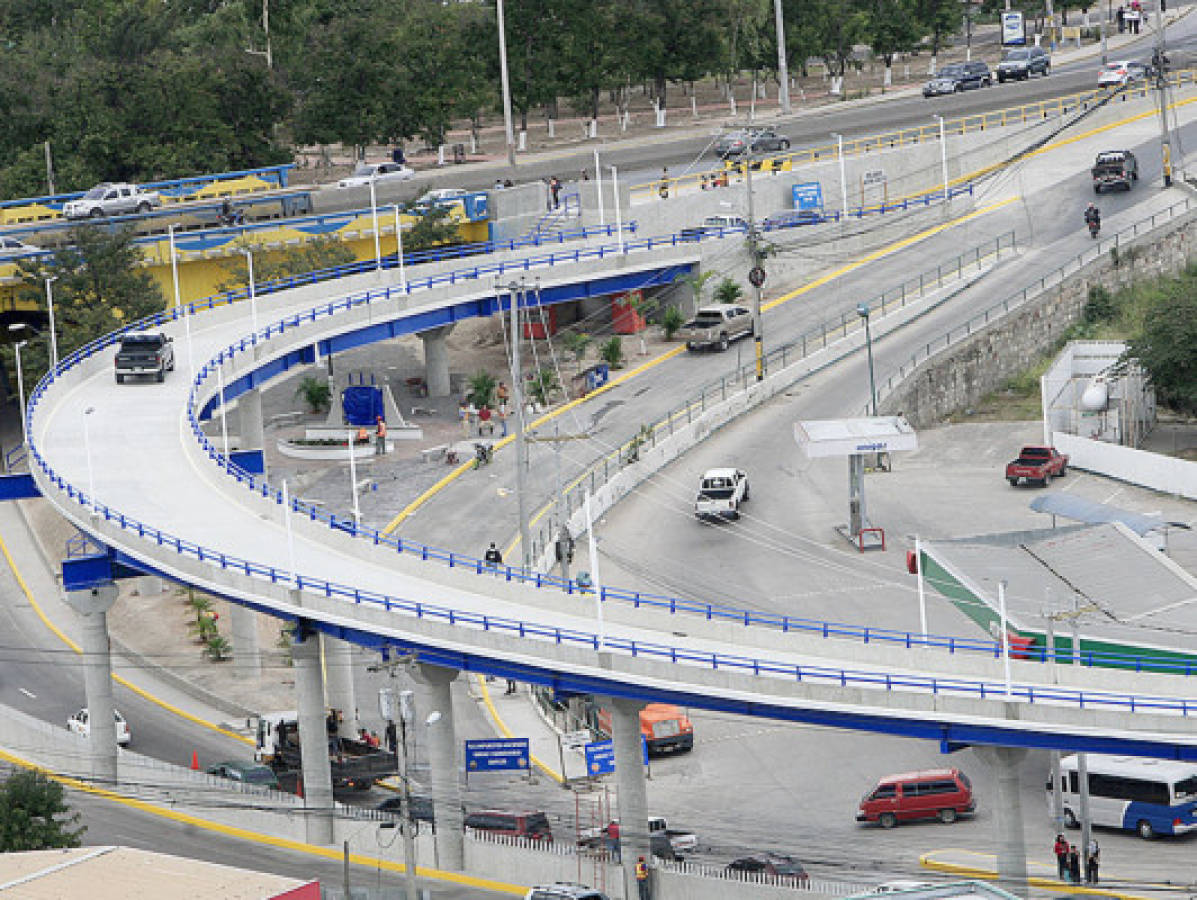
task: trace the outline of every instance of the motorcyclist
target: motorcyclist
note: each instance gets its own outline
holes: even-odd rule
[[[219,216],[220,223],[225,226],[231,226],[234,222],[234,216],[232,204],[228,197],[224,197],[220,205]]]
[[[1084,220],[1087,225],[1096,225],[1100,228],[1101,221],[1100,212],[1094,203],[1090,202],[1086,208],[1084,214]]]

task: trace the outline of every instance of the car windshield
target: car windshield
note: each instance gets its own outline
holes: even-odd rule
[[[83,195],[83,199],[102,199],[108,189],[104,186],[97,186],[89,190]]]
[[[695,317],[694,324],[700,327],[706,327],[721,324],[723,320],[719,314],[715,313],[706,314],[700,313]]]
[[[263,767],[250,767],[243,771],[243,780],[248,783],[253,784],[273,784],[276,780],[273,773],[269,768]]]
[[[1124,69],[1127,65],[1126,63],[1118,62],[1107,63],[1105,67],[1105,71],[1110,72],[1118,72]]]
[[[1029,51],[1025,50],[1014,50],[1008,52],[1005,57],[1006,61],[1024,60],[1029,58]]]
[[[791,861],[775,861],[774,867],[778,875],[799,875],[804,874],[805,870],[799,863]]]
[[[526,823],[527,830],[529,834],[546,834],[550,832],[550,826],[546,816],[543,814],[535,814],[528,817]]]
[[[964,74],[964,67],[961,65],[950,65],[944,67],[938,75],[942,78],[957,77]]]
[[[122,339],[122,346],[136,349],[157,347],[160,343],[160,339],[156,336],[127,336]]]
[[[358,165],[355,169],[353,173],[354,176],[369,176],[375,173],[376,169],[375,165],[362,163]]]

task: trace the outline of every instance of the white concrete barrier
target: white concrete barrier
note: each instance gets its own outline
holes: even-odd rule
[[[1054,430],[1053,443],[1062,452],[1070,455],[1070,466],[1189,499],[1197,499],[1197,463],[1134,448],[1094,440]]]

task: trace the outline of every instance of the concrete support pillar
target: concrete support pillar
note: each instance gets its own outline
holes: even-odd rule
[[[446,325],[420,333],[419,336],[423,342],[425,362],[425,379],[430,397],[447,396],[451,393],[450,386],[449,360],[446,339],[451,332],[454,326]]]
[[[261,675],[261,657],[258,639],[258,614],[251,609],[234,603],[231,609],[231,637],[233,648],[233,663],[238,675],[244,678],[258,679]]]
[[[110,644],[105,615],[115,601],[118,592],[115,584],[111,583],[91,590],[67,592],[67,602],[79,616],[81,627],[80,638],[89,724],[89,743],[92,777],[99,787],[114,788],[118,783],[117,750],[111,671]]]
[[[994,804],[997,833],[996,838],[998,883],[1004,890],[1021,897],[1026,897],[1028,893],[1026,851],[1024,842],[1019,783],[1019,766],[1028,751],[1022,748],[990,747],[973,747],[976,753],[995,774],[996,790]]]
[[[646,786],[639,716],[642,704],[635,701],[609,698],[605,704],[611,711],[617,793],[617,810],[620,827],[620,845],[625,897],[633,898],[638,896],[635,868],[638,857],[643,856],[651,867],[652,861],[648,831]]]
[[[292,645],[292,655],[294,664],[298,723],[302,761],[302,782],[306,810],[306,839],[309,843],[331,845],[333,841],[333,794],[324,702],[324,691],[319,642],[314,632],[304,632],[301,622]]]
[[[264,449],[265,445],[261,390],[255,389],[246,392],[237,398],[237,406],[239,422],[239,433],[241,449]]]
[[[322,634],[321,638],[325,684],[325,698],[327,707],[339,710],[342,715],[338,733],[342,737],[357,738],[360,725],[358,715],[353,677],[353,647],[351,643]]]
[[[464,846],[460,767],[457,756],[458,743],[456,738],[451,693],[452,684],[459,674],[458,670],[420,663],[415,669],[416,683],[420,686],[416,731],[427,735],[427,747],[436,829],[435,840],[437,868],[453,871],[464,870]],[[439,718],[433,717],[432,713],[440,713]],[[428,724],[429,717],[436,719]]]

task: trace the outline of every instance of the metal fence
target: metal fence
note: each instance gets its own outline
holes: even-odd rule
[[[923,363],[973,335],[1041,294],[1049,288],[1060,286],[1069,278],[1107,253],[1117,252],[1123,244],[1153,230],[1161,224],[1187,214],[1194,208],[1195,202],[1186,198],[1119,231],[1109,238],[1102,238],[1042,277],[974,316],[964,323],[929,341],[884,380],[877,383],[877,402],[891,393]]]

